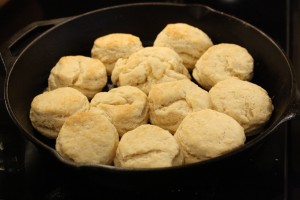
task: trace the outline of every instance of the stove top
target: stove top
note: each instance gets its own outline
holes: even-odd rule
[[[299,118],[283,124],[262,144],[255,155],[249,159],[246,167],[235,169],[234,171],[221,173],[218,177],[213,177],[209,183],[205,184],[200,183],[188,188],[174,188],[157,191],[151,190],[140,191],[111,188],[102,183],[89,180],[65,167],[51,156],[39,150],[30,142],[24,138],[10,120],[5,108],[2,91],[0,97],[0,199],[6,200],[11,199],[45,199],[50,200],[91,198],[96,197],[100,199],[118,199],[122,198],[131,199],[157,199],[161,198],[176,199],[208,199],[215,200],[222,199],[265,200],[300,199],[300,149],[298,143],[300,136],[296,133],[300,131]],[[300,42],[299,38],[300,28],[300,0],[267,0],[263,1],[255,0],[181,0],[163,2],[190,3],[200,3],[238,17],[256,26],[272,37],[287,53],[293,61],[297,78],[300,79]],[[0,45],[25,26],[36,21],[72,16],[103,7],[119,4],[130,3],[140,1],[119,1],[115,0],[101,1],[88,0],[75,2],[70,0],[9,0],[0,9]],[[0,84],[2,90],[5,71],[0,64]]]

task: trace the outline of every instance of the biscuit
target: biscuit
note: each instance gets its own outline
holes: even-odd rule
[[[133,53],[143,48],[142,43],[139,38],[139,37],[129,34],[123,33],[113,33],[97,38],[94,42],[94,44],[91,51],[91,57],[96,58],[103,62],[106,68],[107,74],[110,76],[114,68],[115,64],[119,58],[127,58]]]
[[[148,125],[142,125],[133,130],[128,132],[124,134],[120,141],[116,152],[116,156],[114,162],[115,166],[121,167],[132,168],[147,168],[168,167],[181,165],[183,162],[183,155],[177,142],[171,133],[159,127],[152,125],[146,124]]]
[[[56,138],[66,118],[78,112],[85,111],[89,109],[89,102],[86,96],[77,90],[69,87],[63,87],[51,91],[47,91],[43,93],[36,96],[32,101],[30,111],[30,119],[33,127],[43,135],[49,138]]]
[[[81,112],[73,115],[66,119],[59,133],[57,138],[55,147],[57,151],[64,159],[72,161],[76,163],[87,164],[104,164],[108,165],[112,163],[115,156],[115,152],[119,142],[119,137],[116,129],[112,123],[108,119],[102,115],[95,112]]]
[[[201,110],[201,109],[210,108],[210,102],[208,92],[202,89],[197,85],[191,81],[184,79],[186,80],[181,80],[157,84],[152,87],[148,95],[148,99],[150,111],[150,119],[151,123],[165,129],[170,131],[171,133],[175,133],[179,125],[183,119],[188,113]]]
[[[139,88],[147,94],[149,91],[152,85],[160,83],[165,82],[184,79],[191,79],[190,75],[188,71],[183,64],[181,59],[175,51],[169,48],[165,47],[146,47],[137,52],[130,55],[128,59],[119,59],[115,66],[115,69],[113,70],[111,78],[114,85],[121,86],[128,85],[135,86]]]
[[[107,82],[107,76],[106,72],[105,67],[101,61],[89,57],[81,56],[65,56],[60,58],[56,65],[52,69],[49,76],[48,81],[48,89],[51,90],[62,87],[72,87],[80,91],[90,99],[97,93],[101,91],[105,86]]]
[[[234,44],[224,43],[220,43],[222,44],[215,45],[209,48],[200,58],[197,62],[194,69],[192,74],[195,80],[203,87],[208,90],[212,87],[219,81],[232,77],[236,77],[242,80],[251,80],[253,75],[254,61],[252,57],[246,49],[238,45]]]
[[[247,81],[243,81],[236,78],[230,78],[219,82],[209,91],[209,95],[211,100],[212,108],[218,111],[225,113],[233,118],[240,123],[243,128],[244,128],[247,135],[253,131],[263,126],[269,119],[271,115],[274,108],[273,107],[271,98],[268,95],[267,91],[261,87],[253,83]]]
[[[237,122],[231,117],[223,113],[218,112],[210,109],[203,109],[203,110],[191,113],[186,116],[178,128],[174,136],[178,142],[183,152],[185,164],[193,163],[202,161],[217,157],[223,155],[236,149],[240,147],[245,143],[246,137],[243,129],[238,122]]]
[[[190,72],[194,68],[197,61],[201,56],[209,47],[213,45],[211,40],[208,35],[198,28],[184,23],[177,23],[173,24],[168,24],[157,36],[154,42],[154,46],[168,47],[171,48],[177,52],[179,56],[183,59],[183,63],[187,68]]]
[[[131,86],[123,86],[116,88],[112,89],[107,92],[103,92],[97,93],[91,101],[90,105],[91,109],[99,109],[103,111],[108,115],[112,122],[116,127],[120,137],[126,132],[133,129],[142,124],[147,124],[149,117],[149,108],[146,94],[139,89],[135,87]]]

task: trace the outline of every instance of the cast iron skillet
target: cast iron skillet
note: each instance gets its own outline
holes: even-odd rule
[[[26,137],[41,149],[51,153],[63,163],[76,171],[83,171],[95,177],[99,177],[104,183],[124,187],[147,187],[152,184],[168,186],[180,183],[191,183],[191,180],[199,180],[198,175],[201,181],[211,174],[219,172],[221,168],[234,169],[233,167],[242,165],[256,150],[259,145],[282,123],[292,118],[299,113],[299,100],[296,96],[296,85],[291,64],[283,51],[273,40],[261,31],[249,24],[241,20],[203,5],[193,5],[162,3],[140,3],[111,7],[64,19],[38,22],[28,27],[19,33],[1,49],[1,57],[6,70],[5,91],[5,102],[9,113],[12,119]],[[169,23],[175,23],[182,22],[198,27],[208,34],[215,44],[222,42],[233,43],[246,47],[255,60],[254,79],[251,81],[266,89],[271,97],[275,108],[270,120],[258,135],[247,139],[247,143],[241,148],[228,154],[204,162],[169,168],[147,169],[123,169],[110,166],[98,165],[81,165],[63,160],[54,149],[54,141],[46,139],[34,130],[29,119],[30,104],[33,98],[44,90],[47,85],[47,80],[50,70],[62,55],[89,55],[94,41],[97,37],[107,34],[117,32],[130,33],[140,37],[144,46],[150,46],[159,32]],[[24,39],[41,31],[24,49],[21,45]]]

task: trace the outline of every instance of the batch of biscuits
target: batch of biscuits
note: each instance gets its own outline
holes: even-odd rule
[[[208,35],[197,27],[184,23],[169,23],[157,35],[152,46],[144,47],[139,37],[128,33],[112,33],[95,38],[90,57],[81,55],[63,55],[52,69],[49,75],[47,89],[32,100],[30,112],[30,119],[34,128],[45,137],[55,140],[55,148],[59,155],[69,161],[82,164],[111,165],[128,168],[146,168],[169,167],[204,161],[227,153],[239,148],[245,144],[246,137],[266,124],[273,111],[272,101],[265,89],[258,85],[250,82],[253,76],[254,59],[244,47],[230,43],[224,43],[214,44]],[[113,86],[105,89],[110,80]]]

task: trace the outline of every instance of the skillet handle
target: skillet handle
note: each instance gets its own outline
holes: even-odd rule
[[[295,98],[294,102],[291,106],[291,113],[294,113],[295,117],[300,118],[300,92],[299,87],[296,86],[298,86],[296,82],[295,85],[296,85],[295,94]]]
[[[28,25],[19,31],[15,34],[0,47],[0,65],[3,65],[2,69],[4,69],[6,74],[8,73],[11,67],[16,60],[20,54],[33,40],[46,31],[54,26],[55,26],[65,21],[71,17],[66,17],[68,18],[62,18],[40,21],[34,22]]]
[[[295,118],[300,118],[300,91],[297,85],[297,83],[298,82],[294,81],[294,87],[295,85],[294,92],[294,98],[292,102],[289,106],[289,108],[285,117],[280,121],[278,125]]]
[[[288,108],[285,113],[283,118],[273,127],[269,131],[271,132],[281,125],[282,124],[286,122],[295,118],[300,119],[300,91],[298,87],[297,88],[297,83],[298,82],[294,81],[294,85],[293,92],[294,90],[293,97],[294,97],[291,102],[291,103],[288,107]]]

